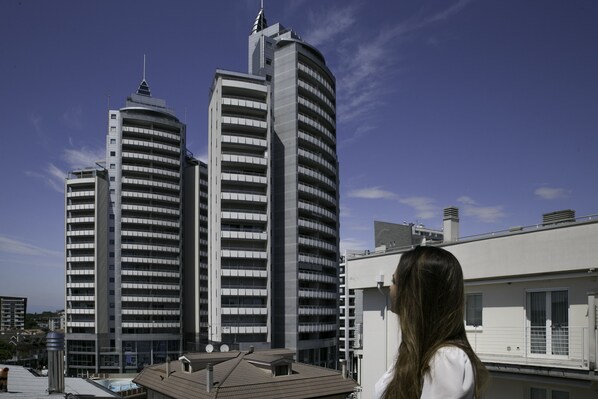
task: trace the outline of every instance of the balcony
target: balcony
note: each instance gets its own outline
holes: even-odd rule
[[[150,141],[140,140],[123,139],[122,142],[123,148],[124,146],[137,147],[147,149],[157,150],[170,153],[177,155],[180,154],[180,148],[176,146],[173,146]]]
[[[258,240],[262,241],[267,240],[267,234],[264,232],[259,232],[237,231],[221,231],[221,238],[228,239],[233,239],[254,240]]]
[[[298,151],[299,156],[305,159],[310,161],[317,166],[325,168],[327,171],[333,175],[336,175],[336,166],[330,162],[320,154],[304,149],[300,147]],[[333,184],[333,188],[337,185]]]
[[[233,258],[254,259],[267,259],[267,253],[265,250],[261,251],[241,250],[221,249],[221,258]]]
[[[299,332],[302,333],[314,333],[323,332],[336,331],[338,328],[337,324],[330,324],[314,323],[310,323],[308,324],[299,324]]]
[[[263,175],[244,173],[231,173],[225,172],[221,174],[221,180],[224,182],[234,182],[265,185],[267,184],[267,177]]]
[[[267,130],[267,122],[261,120],[249,118],[238,117],[222,116],[222,125],[234,125],[238,128],[244,127],[252,129]]]
[[[298,116],[299,121],[312,129],[316,132],[321,134],[322,136],[327,138],[332,145],[336,145],[336,139],[333,133],[324,126],[312,118],[306,115],[300,113]]]
[[[222,192],[220,195],[222,201],[240,201],[244,202],[265,203],[268,201],[267,196],[263,195],[254,194],[239,192]]]
[[[223,133],[221,140],[223,146],[227,144],[232,146],[247,147],[253,147],[265,150],[267,147],[267,141],[263,139],[243,136],[235,135],[228,133]]]
[[[336,222],[336,214],[319,205],[308,201],[304,201],[300,200],[298,204],[299,209],[304,210],[310,212],[319,216],[325,217],[332,221]]]
[[[179,135],[174,134],[154,129],[148,129],[136,127],[126,126],[122,127],[123,132],[129,132],[147,136],[151,137],[155,137],[164,138],[168,140],[179,142],[180,140]]]
[[[495,327],[481,326],[474,328],[468,328],[467,333],[469,341],[479,358],[485,363],[512,365],[542,366],[588,370],[590,365],[590,358],[596,359],[597,353],[590,354],[590,345],[596,353],[596,346],[597,336],[586,327],[561,327],[552,329],[543,327]]]
[[[221,296],[248,296],[267,297],[268,293],[267,289],[235,288],[221,288]]]
[[[267,326],[259,325],[237,326],[228,326],[222,325],[222,334],[248,334],[263,333],[263,334],[267,333]]]
[[[225,307],[221,308],[222,315],[267,315],[269,310],[265,307],[247,307],[242,305],[235,307]]]
[[[122,165],[122,170],[124,171],[140,173],[151,175],[161,175],[170,177],[174,178],[178,180],[180,177],[180,173],[175,171],[158,168],[153,167],[149,167],[130,165]]]
[[[267,222],[267,213],[251,212],[238,212],[222,211],[221,214],[221,220],[237,220],[248,221]]]

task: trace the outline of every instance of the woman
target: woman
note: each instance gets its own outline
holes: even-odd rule
[[[467,339],[464,324],[464,290],[462,269],[456,258],[449,252],[440,248],[421,246],[402,254],[393,278],[390,290],[391,310],[398,315],[402,336],[395,364],[384,374],[375,387],[375,398],[392,399],[480,398],[488,375],[484,366],[473,351]]]

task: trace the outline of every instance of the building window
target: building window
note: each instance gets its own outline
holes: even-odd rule
[[[111,126],[110,128],[110,132],[116,132],[116,127],[115,126]]]
[[[110,169],[115,169],[115,166],[117,165],[113,164],[110,164]]]
[[[115,194],[115,189],[111,189],[109,190],[110,194]]]
[[[110,156],[116,156],[116,155],[115,151],[110,151]]]
[[[113,258],[115,256],[114,252],[109,252],[109,257]]]
[[[465,312],[466,324],[468,326],[472,326],[476,327],[478,326],[482,326],[482,293],[474,293],[472,294],[466,294],[466,308]]]
[[[109,232],[114,232],[115,230],[115,228],[113,227],[109,227]]]
[[[116,119],[116,114],[111,114],[110,118],[111,116],[111,119]]]
[[[114,182],[115,181],[115,177],[113,176],[111,176],[110,179],[111,182]]]
[[[109,242],[112,246],[113,245],[115,244],[115,240],[111,240],[113,239],[109,240]]]
[[[110,139],[110,144],[116,144],[116,139],[112,139],[114,138]]]
[[[109,217],[112,221],[113,220],[115,219],[115,215],[114,214],[110,214]]]
[[[272,61],[271,59],[267,58],[266,59],[266,65],[271,65]]]
[[[271,75],[266,75],[266,81],[271,82],[272,78]]]
[[[564,290],[548,290],[546,291],[531,291],[527,293],[527,305],[528,337],[530,344],[529,350],[531,354],[561,356],[569,356],[569,341],[568,316],[569,310],[568,291]]]
[[[543,388],[531,387],[530,390],[530,399],[569,399],[569,392],[565,391],[555,390]]]

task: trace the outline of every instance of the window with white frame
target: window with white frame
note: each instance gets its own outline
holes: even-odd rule
[[[465,322],[466,326],[474,326],[472,327],[482,326],[482,293],[471,293],[466,295]]]
[[[529,348],[529,352],[534,355],[569,356],[569,308],[568,291],[561,289],[554,289],[550,290],[527,291],[527,309]]]

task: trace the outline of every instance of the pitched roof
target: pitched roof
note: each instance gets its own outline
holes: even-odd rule
[[[255,365],[254,362],[262,363],[266,362],[275,366],[282,360],[288,359],[289,350],[283,351],[258,351],[250,354],[236,351],[228,353],[228,359],[223,361],[223,353],[185,355],[180,359],[191,358],[206,364],[213,363],[213,390],[208,393],[206,388],[207,372],[205,367],[199,371],[187,372],[183,371],[181,360],[170,363],[170,375],[166,377],[166,364],[146,367],[133,381],[138,384],[169,397],[177,399],[200,399],[223,398],[229,399],[244,398],[312,398],[351,393],[357,384],[352,379],[343,379],[339,371],[298,363],[292,363],[292,374],[275,376],[270,371]]]

